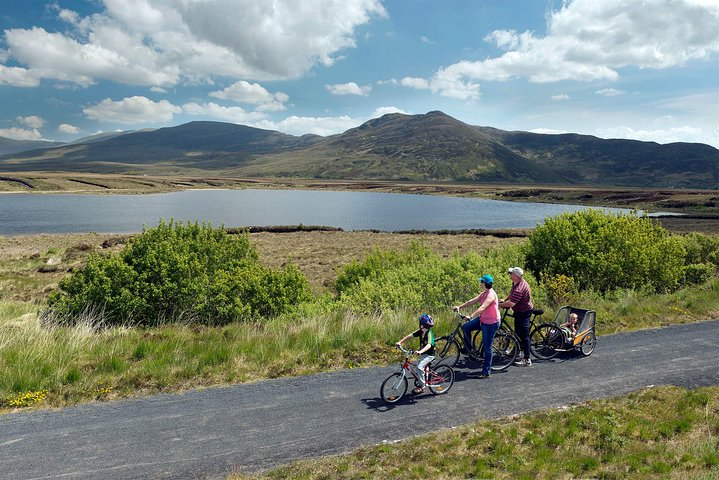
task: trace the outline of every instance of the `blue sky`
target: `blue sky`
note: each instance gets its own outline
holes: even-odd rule
[[[388,112],[419,114],[438,109],[468,124],[545,133],[574,132],[608,138],[629,138],[666,143],[679,141],[707,143],[719,148],[719,0],[54,0],[0,0],[0,137],[68,141],[100,132],[173,126],[195,120],[226,121],[299,135],[309,133],[327,135],[341,132]]]

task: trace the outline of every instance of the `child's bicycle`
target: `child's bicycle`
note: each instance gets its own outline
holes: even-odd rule
[[[414,378],[414,383],[416,387],[421,387],[421,383],[420,378],[417,372],[417,366],[415,362],[411,362],[409,358],[413,351],[407,350],[400,346],[397,347],[406,355],[399,372],[392,373],[381,385],[381,397],[384,402],[388,404],[397,403],[403,398],[407,391],[409,378]],[[428,365],[425,369],[425,373],[426,385],[431,393],[435,395],[439,395],[447,393],[452,386],[454,382],[455,375],[453,369],[449,366],[440,364],[435,366]]]

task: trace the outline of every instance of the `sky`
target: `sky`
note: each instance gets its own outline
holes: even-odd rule
[[[719,148],[719,0],[84,0],[0,0],[0,136],[12,139],[70,141],[99,133],[173,126],[198,120],[230,122],[297,135],[340,133],[387,113],[423,114],[437,109],[468,124],[541,133],[580,133],[606,138],[627,138],[661,143],[700,142]]]

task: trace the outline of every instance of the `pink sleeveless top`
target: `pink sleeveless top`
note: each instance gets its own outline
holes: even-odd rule
[[[500,314],[498,304],[498,298],[496,292],[491,289],[489,290],[485,290],[480,296],[479,300],[480,305],[485,303],[484,302],[489,294],[493,296],[492,302],[481,314],[480,318],[480,322],[486,324],[492,324],[496,323],[500,321]]]

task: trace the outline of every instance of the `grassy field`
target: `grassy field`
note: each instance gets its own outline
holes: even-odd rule
[[[397,311],[389,314],[369,316],[315,306],[313,311],[293,317],[291,324],[281,317],[261,323],[232,324],[220,328],[189,325],[142,329],[118,327],[98,331],[87,323],[72,327],[42,327],[38,319],[46,297],[71,270],[81,268],[89,253],[116,251],[127,241],[127,236],[88,234],[0,237],[0,413],[26,409],[63,407],[81,402],[106,401],[119,398],[365,366],[384,365],[396,359],[390,344],[415,325],[415,312]],[[557,411],[536,412],[507,419],[484,421],[395,444],[363,448],[351,454],[297,463],[251,477],[239,473],[230,478],[241,480],[252,478],[550,478],[719,478],[719,387],[690,391],[662,386],[612,400],[590,402]],[[305,272],[316,294],[330,289],[340,267],[380,247],[401,250],[417,239],[442,256],[486,250],[527,241],[523,236],[504,238],[482,235],[451,235],[316,231],[284,233],[255,232],[250,236],[264,263],[278,267],[291,260]],[[719,317],[719,277],[714,277],[704,284],[661,296],[624,291],[604,298],[585,292],[571,302],[591,306],[598,311],[597,334],[604,334]],[[437,311],[438,333],[446,332],[452,324],[452,313]],[[547,308],[546,319],[553,319],[553,311]]]
[[[690,390],[674,387],[658,387],[643,390],[625,396],[494,420],[476,422],[456,428],[408,439],[398,443],[365,447],[346,455],[300,461],[255,475],[236,474],[228,476],[230,480],[290,479],[368,479],[381,478],[404,479],[546,479],[550,480],[575,479],[719,479],[719,387]]]
[[[86,324],[75,327],[41,327],[38,319],[45,297],[70,270],[81,267],[89,252],[118,250],[127,237],[88,234],[0,237],[0,400],[0,411],[27,406],[58,407],[81,402],[249,381],[276,376],[290,376],[342,368],[386,364],[391,350],[388,345],[414,325],[415,312],[396,312],[382,316],[366,316],[322,308],[321,301],[311,312],[301,313],[289,324],[282,318],[255,324],[234,324],[223,327],[175,326],[147,329],[114,328],[96,331]],[[364,256],[379,246],[401,250],[417,238],[445,257],[455,252],[484,251],[502,245],[515,244],[526,239],[468,235],[422,235],[357,232],[329,232],[259,233],[250,235],[264,262],[279,267],[291,258],[307,275],[315,292],[327,291],[341,266]],[[702,320],[719,317],[719,278],[715,277],[703,285],[668,294],[648,296],[628,291],[603,298],[586,293],[571,302],[591,306],[598,311],[597,334]],[[439,334],[452,327],[451,312],[436,312]],[[554,311],[547,309],[546,318],[552,319]],[[20,401],[23,395],[31,395],[26,401]]]

